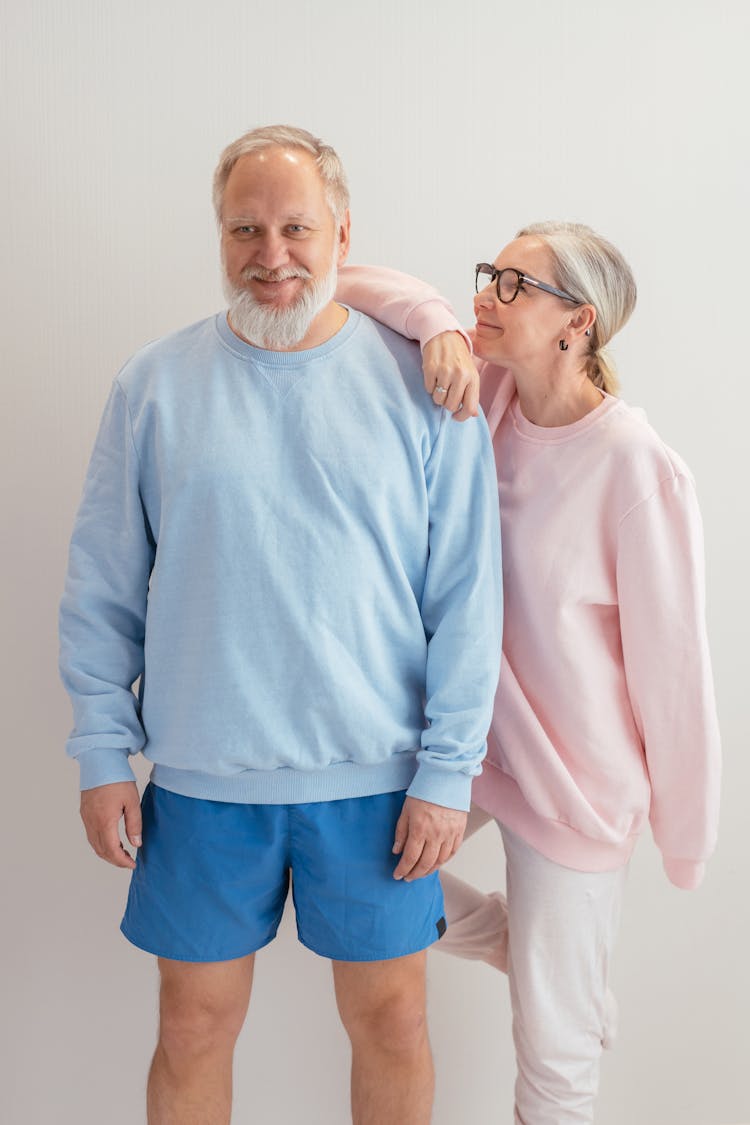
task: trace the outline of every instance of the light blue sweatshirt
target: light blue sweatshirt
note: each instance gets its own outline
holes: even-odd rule
[[[353,797],[407,789],[410,795],[448,807],[468,809],[472,777],[480,771],[500,660],[501,594],[497,485],[485,419],[457,424],[424,393],[418,347],[353,310],[343,328],[321,347],[289,354],[258,349],[237,338],[222,313],[145,347],[125,366],[113,386],[93,453],[71,545],[68,577],[61,607],[61,671],[73,703],[75,726],[66,748],[80,763],[82,789],[134,778],[127,758],[141,750],[153,764],[153,783],[187,796],[250,803],[293,803]]]

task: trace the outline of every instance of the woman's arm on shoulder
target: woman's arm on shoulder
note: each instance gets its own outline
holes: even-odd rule
[[[419,279],[389,268],[365,266],[344,266],[339,269],[336,298],[377,320],[408,338],[418,340],[422,349],[425,387],[437,404],[449,410],[459,421],[476,415],[479,401],[479,377],[472,357],[470,337],[461,327],[450,305],[435,288]]]
[[[339,268],[335,297],[409,338],[419,341],[422,348],[431,339],[442,333],[452,331],[461,333],[470,349],[469,338],[460,325],[448,301],[431,285],[410,275],[386,267],[345,265]]]

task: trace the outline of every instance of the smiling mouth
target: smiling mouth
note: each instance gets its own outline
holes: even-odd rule
[[[257,300],[266,303],[274,303],[278,301],[284,301],[296,300],[301,291],[300,287],[304,284],[303,279],[296,276],[291,278],[273,279],[252,278],[245,284],[250,288],[254,287]]]
[[[297,274],[296,276],[276,279],[272,278],[258,278],[256,277],[249,279],[258,284],[271,286],[282,285],[294,281],[302,280]]]

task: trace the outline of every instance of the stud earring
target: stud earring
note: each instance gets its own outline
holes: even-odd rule
[[[559,349],[562,351],[567,351],[569,346],[566,340],[560,338],[559,343]]]
[[[587,328],[585,331],[585,335],[588,337],[592,336],[591,335],[591,331],[590,328]]]

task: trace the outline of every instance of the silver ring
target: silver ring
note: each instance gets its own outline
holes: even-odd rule
[[[455,412],[456,413],[457,413],[461,412],[464,408],[464,404],[462,401],[457,408]]]
[[[433,394],[437,393],[446,394],[448,389],[439,385],[436,385],[435,390],[434,388]]]

